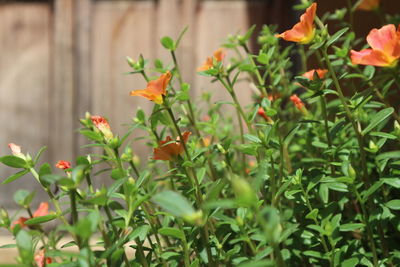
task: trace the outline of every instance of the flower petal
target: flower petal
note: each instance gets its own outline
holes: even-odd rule
[[[388,58],[384,53],[378,50],[367,49],[363,49],[365,50],[357,51],[351,50],[351,60],[353,64],[369,65],[383,67],[387,67],[391,66],[395,64],[397,60],[392,58]]]

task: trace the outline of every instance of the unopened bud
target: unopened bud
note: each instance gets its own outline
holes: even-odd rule
[[[10,225],[10,221],[8,213],[4,208],[1,208],[0,211],[0,226],[2,225],[6,227],[8,227]]]
[[[369,148],[372,153],[374,153],[378,152],[379,148],[371,139],[369,142]]]
[[[141,163],[140,158],[138,155],[134,154],[132,157],[132,161],[135,166],[140,166]]]
[[[203,212],[200,210],[197,211],[191,214],[184,216],[183,219],[189,223],[195,225],[200,226],[204,225],[205,222],[203,218]]]
[[[128,56],[126,57],[127,63],[128,63],[130,67],[135,68],[135,61],[131,58]]]
[[[232,186],[238,202],[240,204],[248,207],[253,206],[257,203],[258,199],[252,188],[248,182],[245,179],[237,177],[233,177],[232,180]]]
[[[227,152],[223,147],[221,144],[217,144],[217,147],[219,151],[223,154],[226,154]]]

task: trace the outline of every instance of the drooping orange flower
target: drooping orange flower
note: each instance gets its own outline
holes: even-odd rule
[[[100,116],[91,116],[91,120],[92,122],[95,126],[105,137],[108,140],[113,138],[113,134],[111,130],[110,126],[108,122],[104,117]]]
[[[182,154],[184,151],[183,143],[181,142],[179,136],[174,143],[173,140],[170,136],[167,136],[166,140],[160,141],[159,143],[159,147],[155,148],[153,152],[155,161],[156,160],[172,160],[178,157],[178,155]],[[186,131],[182,134],[183,140],[183,142],[186,143],[188,139],[191,134],[191,132]]]
[[[314,38],[315,32],[314,20],[316,13],[317,4],[313,3],[310,7],[307,8],[305,13],[300,17],[300,22],[296,23],[293,28],[275,36],[281,38],[287,41],[297,42],[303,44],[307,44],[311,42]]]
[[[328,71],[329,70],[323,69],[313,69],[303,74],[302,76],[309,79],[309,80],[313,80],[314,79],[314,75],[315,71],[317,73],[319,78],[321,79],[325,77],[325,76]]]
[[[59,160],[55,166],[57,167],[57,168],[65,170],[71,168],[71,163],[68,161],[60,160],[60,162]]]
[[[41,202],[37,210],[33,213],[32,218],[37,217],[48,215],[50,213],[48,212],[49,204],[46,202]],[[28,226],[24,223],[31,218],[21,217],[14,221],[13,224],[14,226],[18,224],[22,227],[21,228]]]
[[[163,74],[157,79],[149,82],[147,85],[146,89],[140,90],[134,90],[130,92],[131,97],[132,96],[141,96],[146,98],[156,103],[157,104],[162,104],[163,102],[163,95],[165,96],[167,91],[166,90],[169,83],[171,79],[172,75],[168,70],[167,72]]]
[[[294,104],[298,110],[302,111],[303,107],[304,109],[304,104],[302,100],[295,94],[293,94],[290,98],[290,99]]]
[[[45,257],[45,249],[43,249],[36,253],[34,259],[38,267],[45,267],[47,263],[48,264],[49,264],[53,262],[52,258],[48,257]]]
[[[210,69],[214,66],[214,59],[215,61],[216,62],[220,62],[224,59],[225,55],[225,53],[223,49],[221,47],[214,52],[213,57],[207,57],[206,61],[203,64],[203,65],[198,68],[197,71],[206,71]]]
[[[380,3],[380,0],[363,0],[357,7],[357,9],[368,11],[370,11],[374,10],[378,8]]]
[[[351,60],[353,64],[369,65],[383,67],[392,67],[396,65],[400,56],[400,25],[396,32],[396,28],[395,25],[392,24],[383,26],[379,29],[372,29],[367,37],[367,41],[371,48],[372,49],[365,49],[358,51],[351,50]]]

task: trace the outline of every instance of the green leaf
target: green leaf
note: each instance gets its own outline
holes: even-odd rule
[[[16,243],[19,251],[19,255],[21,258],[23,263],[29,264],[30,267],[33,260],[33,249],[32,238],[30,234],[24,230],[20,230],[17,235],[16,238]]]
[[[257,136],[249,134],[244,134],[243,137],[252,142],[256,143],[260,143],[262,142]]]
[[[171,51],[175,50],[175,46],[174,42],[172,38],[168,36],[164,36],[166,37],[161,38],[161,43],[163,46],[165,48]]]
[[[344,260],[341,264],[340,266],[343,267],[353,267],[358,266],[359,260],[358,258],[349,258],[351,259]]]
[[[140,241],[144,241],[150,229],[150,226],[148,225],[142,225],[138,227],[129,235],[129,240],[131,241],[137,239],[135,238],[139,238]]]
[[[85,177],[85,170],[87,166],[85,165],[79,165],[75,167],[74,167],[71,172],[71,177],[75,184],[75,185],[79,185],[81,182]]]
[[[87,130],[80,130],[79,132],[83,135],[89,139],[94,141],[101,142],[103,139],[102,135],[93,131]]]
[[[179,229],[171,227],[164,227],[160,229],[159,228],[158,233],[162,235],[174,237],[183,240],[185,238],[184,233]]]
[[[387,108],[380,111],[372,118],[370,124],[362,131],[362,135],[366,135],[367,133],[373,129],[384,120],[390,116],[394,111],[394,108],[390,107],[392,108]]]
[[[22,171],[21,171],[14,174],[5,179],[1,184],[7,184],[12,182],[20,178],[29,172],[29,170],[27,169]]]
[[[15,202],[19,205],[24,207],[25,206],[29,206],[35,194],[35,192],[32,192],[32,193],[26,190],[20,189],[15,192],[13,197]]]
[[[396,210],[400,210],[400,199],[396,199],[394,200],[390,200],[390,201],[386,203],[386,205],[389,209]]]
[[[358,230],[356,229],[361,229],[365,227],[365,225],[361,223],[351,223],[347,224],[344,224],[340,225],[340,231],[344,232],[353,231]]]
[[[43,152],[47,150],[47,148],[48,147],[44,146],[42,147],[41,147],[34,160],[34,165],[36,165],[36,164],[39,160]]]
[[[30,219],[25,222],[26,225],[33,225],[47,222],[55,219],[58,216],[55,214],[50,214],[48,215],[47,215],[36,217]]]
[[[1,162],[6,165],[10,167],[17,168],[29,168],[29,167],[26,161],[23,159],[19,157],[11,155],[7,155],[7,156],[0,157],[0,162]]]
[[[318,213],[318,209],[314,209],[306,215],[305,218],[313,220],[317,219]]]
[[[187,199],[180,194],[176,192],[172,191],[163,191],[153,196],[152,201],[159,205],[162,208],[173,215],[180,217],[184,217],[195,213],[195,211],[192,206]]]
[[[347,27],[345,28],[344,28],[335,33],[327,42],[326,44],[327,46],[328,47],[334,43],[345,33],[350,29]]]

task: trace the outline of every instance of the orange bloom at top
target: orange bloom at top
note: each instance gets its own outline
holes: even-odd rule
[[[41,202],[37,210],[33,213],[32,218],[37,217],[48,215],[49,211],[48,213],[49,204],[46,202]],[[19,224],[22,227],[26,227],[25,222],[30,218],[22,217],[21,217],[12,223],[15,225]]]
[[[132,96],[141,96],[146,98],[156,103],[157,104],[162,104],[163,102],[163,94],[165,97],[166,93],[166,89],[171,79],[172,75],[168,70],[167,72],[163,74],[157,79],[149,82],[147,85],[146,89],[140,90],[134,90],[130,92],[131,97]]]
[[[223,49],[221,47],[214,52],[213,57],[207,57],[206,61],[203,64],[203,65],[198,68],[197,71],[206,71],[210,69],[214,66],[214,60],[217,62],[221,62],[224,58],[225,57],[225,53]]]
[[[313,3],[300,18],[300,23],[295,24],[293,28],[275,36],[281,38],[287,41],[297,42],[302,44],[306,44],[310,43],[313,39],[315,34],[314,17],[315,19],[317,4]]]
[[[323,69],[313,69],[303,74],[302,76],[309,79],[310,80],[314,80],[314,75],[315,71],[317,73],[319,78],[321,79],[325,77],[325,76],[328,71],[329,70]]]
[[[367,41],[371,48],[372,49],[365,49],[358,51],[351,50],[351,60],[353,64],[369,65],[383,67],[392,67],[396,65],[400,56],[400,25],[396,32],[395,25],[391,24],[390,25],[386,25],[379,29],[375,29],[371,30],[367,37]]]
[[[57,167],[57,168],[65,170],[71,168],[71,163],[68,161],[60,160],[60,162],[59,160],[55,166]]]
[[[103,134],[105,138],[109,140],[113,138],[113,134],[111,130],[111,128],[106,118],[105,118],[101,116],[91,116],[91,118],[90,118],[92,122],[99,131]]]
[[[363,0],[357,7],[357,9],[368,11],[374,10],[378,8],[380,3],[380,0]]]
[[[159,146],[158,148],[154,148],[154,158],[152,159],[159,160],[172,160],[174,159],[184,152],[184,150],[183,143],[179,140],[179,136],[174,143],[171,137],[167,136],[166,140],[162,141],[160,141]],[[182,134],[183,138],[183,142],[186,143],[188,139],[191,134],[192,133],[187,131]]]

